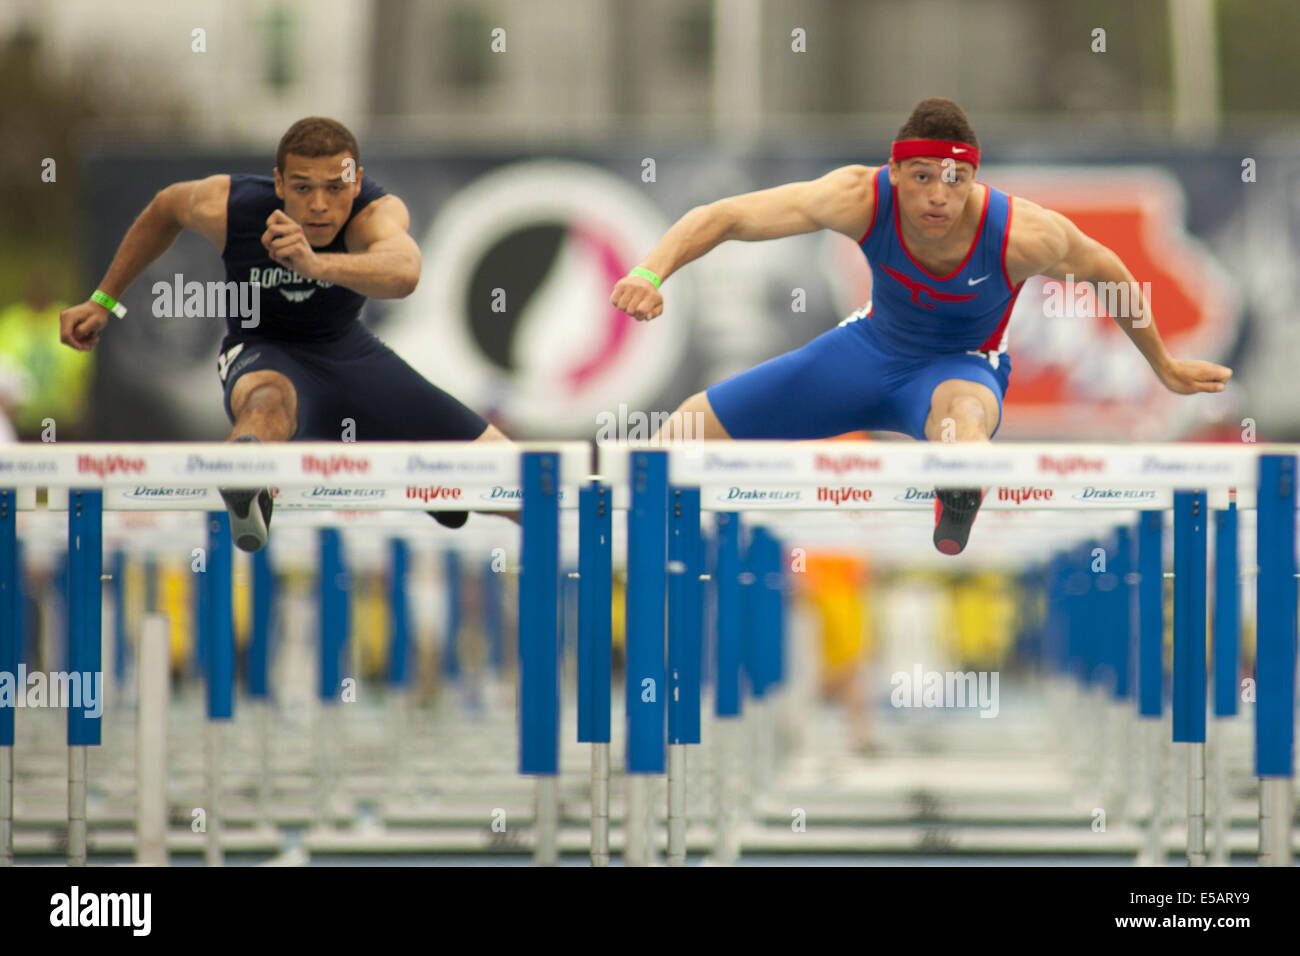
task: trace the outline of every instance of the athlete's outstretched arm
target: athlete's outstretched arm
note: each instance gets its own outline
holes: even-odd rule
[[[137,218],[124,237],[107,272],[96,288],[119,300],[138,276],[170,247],[182,230],[188,228],[203,234],[221,249],[224,245],[226,227],[225,208],[229,190],[229,175],[216,175],[200,180],[178,182],[160,191]],[[99,340],[99,333],[108,321],[109,313],[102,305],[88,300],[81,304],[62,311],[60,315],[60,341],[76,350],[89,351]]]
[[[874,209],[873,168],[857,165],[835,169],[816,180],[792,183],[760,191],[729,197],[692,209],[672,226],[641,265],[663,280],[688,263],[699,258],[726,240],[759,241],[830,229],[859,240],[869,226]],[[639,320],[653,319],[663,311],[662,295],[649,280],[631,275],[620,280],[611,297],[611,303]]]
[[[395,196],[386,195],[370,203],[350,223],[345,233],[347,253],[318,253],[311,247],[300,225],[278,210],[272,214],[262,240],[272,260],[293,269],[304,277],[328,281],[372,298],[403,298],[415,290],[420,276],[421,258],[419,247],[409,233],[409,213],[403,202]]]
[[[1033,274],[1042,274],[1056,279],[1093,284],[1094,290],[1108,288],[1118,291],[1117,301],[1127,303],[1127,314],[1113,316],[1115,321],[1146,359],[1163,384],[1173,391],[1182,394],[1223,391],[1233,372],[1230,368],[1207,361],[1178,359],[1170,355],[1158,332],[1151,310],[1136,279],[1116,253],[1083,232],[1065,216],[1016,197],[1013,221],[1013,234],[1008,246],[1006,267],[1014,282]]]

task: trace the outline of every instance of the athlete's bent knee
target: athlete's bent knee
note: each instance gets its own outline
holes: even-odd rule
[[[267,370],[260,370],[242,377],[235,384],[231,397],[231,410],[236,422],[230,439],[249,434],[267,440],[287,440],[297,432],[297,414],[296,393],[289,379],[280,373]]]
[[[655,437],[657,441],[725,440],[731,437],[716,416],[705,392],[701,391],[685,399],[660,427]]]

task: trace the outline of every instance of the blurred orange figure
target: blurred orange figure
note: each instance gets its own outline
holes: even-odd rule
[[[822,625],[822,662],[820,688],[822,695],[844,707],[849,721],[850,740],[855,750],[870,752],[876,749],[870,730],[864,690],[867,656],[872,643],[870,616],[867,611],[871,577],[870,566],[865,559],[843,554],[810,552],[806,557],[805,575],[800,575],[806,597],[818,611]]]

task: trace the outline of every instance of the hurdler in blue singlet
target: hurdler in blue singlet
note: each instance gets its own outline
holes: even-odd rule
[[[988,386],[1001,406],[1012,368],[1007,348],[1007,327],[1020,287],[1011,285],[1004,260],[1011,215],[1009,194],[987,187],[976,237],[960,267],[948,276],[935,276],[915,261],[902,242],[897,205],[886,164],[874,174],[875,208],[871,225],[858,243],[873,271],[872,301],[835,327],[799,349],[777,357],[710,388],[706,394],[715,413],[732,438],[812,439],[861,430],[897,431],[922,440],[934,388],[947,379],[964,379]]]

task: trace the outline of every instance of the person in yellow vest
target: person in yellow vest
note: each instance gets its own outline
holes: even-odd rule
[[[12,404],[11,414],[18,436],[24,440],[44,440],[76,438],[84,418],[93,365],[92,355],[61,347],[56,332],[58,315],[67,305],[54,300],[52,279],[46,274],[35,272],[28,277],[23,301],[15,302],[0,310],[0,369],[20,369],[24,374],[26,387],[22,396]]]

